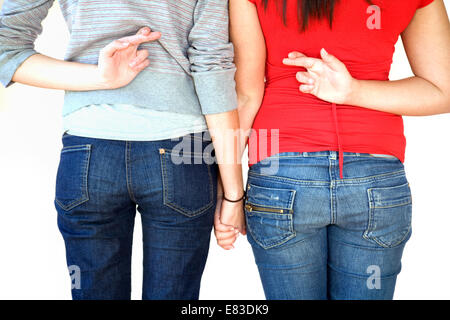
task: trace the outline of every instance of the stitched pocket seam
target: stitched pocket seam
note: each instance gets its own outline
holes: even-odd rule
[[[210,197],[211,201],[203,207],[191,212],[183,208],[172,203],[168,200],[169,196],[168,178],[167,173],[166,167],[167,167],[166,161],[166,156],[172,151],[168,149],[164,149],[165,152],[162,154],[160,153],[161,168],[163,187],[163,204],[168,207],[190,218],[196,217],[210,209],[214,205],[213,184],[212,178],[211,169],[208,164],[207,169],[209,179],[210,191]]]
[[[247,226],[248,230],[251,234],[254,241],[264,249],[266,250],[274,248],[280,246],[285,243],[296,237],[296,233],[293,227],[293,218],[292,214],[289,214],[289,233],[286,232],[286,236],[283,236],[283,239],[269,246],[268,246],[264,244],[259,240],[255,237],[255,231],[253,230],[248,222],[248,217],[249,219],[250,215],[247,215]]]
[[[249,211],[245,208],[246,214],[247,226],[248,230],[252,237],[255,242],[264,249],[266,250],[278,247],[296,237],[296,233],[294,229],[293,209],[294,199],[295,201],[296,190],[286,189],[267,188],[254,185],[255,184],[247,183],[250,188],[262,189],[274,191],[289,192],[289,198],[286,206],[283,207],[274,205],[264,205],[258,204],[249,197],[247,197],[246,205],[249,204],[253,206],[258,206],[262,208],[286,210],[286,211],[291,212],[286,214],[264,212],[256,210]],[[287,219],[274,219],[285,222],[288,227],[287,231],[283,230],[282,235],[281,233],[275,236],[282,238],[281,239],[270,244],[264,243],[264,237],[258,237],[256,232],[249,221],[252,217],[256,219],[261,216],[259,215],[267,216],[267,218],[280,216],[287,217]]]
[[[61,154],[69,152],[82,151],[86,151],[86,155],[84,161],[84,166],[82,170],[83,174],[82,181],[82,189],[83,189],[81,198],[71,202],[68,204],[64,204],[55,197],[55,202],[65,211],[69,211],[82,204],[90,200],[89,196],[88,187],[88,179],[90,163],[91,151],[91,145],[79,145],[77,146],[70,146],[62,148]]]
[[[380,189],[384,189],[384,190],[397,188],[402,187],[407,185],[409,188],[409,184],[405,184],[405,185],[388,188],[371,188],[367,190],[369,202],[369,219],[367,228],[362,237],[367,240],[371,240],[375,242],[379,245],[385,248],[393,248],[401,244],[410,234],[412,229],[412,225],[410,224],[405,234],[402,238],[395,242],[390,244],[386,243],[377,237],[369,234],[375,231],[376,226],[374,221],[375,209],[386,209],[399,207],[406,206],[412,204],[412,200],[410,196],[409,196],[407,201],[402,202],[399,204],[388,206],[377,206],[373,197],[373,190]]]

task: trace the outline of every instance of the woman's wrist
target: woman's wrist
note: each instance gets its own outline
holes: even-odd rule
[[[238,203],[244,200],[246,195],[246,194],[245,190],[241,187],[242,188],[238,188],[230,190],[226,190],[223,192],[222,199],[228,202],[233,203]]]
[[[98,65],[97,67],[96,65],[95,78],[93,79],[97,79],[95,80],[97,89],[95,90],[110,90],[119,88],[119,86],[115,85],[112,80],[107,78],[103,75],[101,70]]]
[[[349,105],[359,105],[358,99],[361,88],[361,81],[357,79],[353,78],[351,78],[349,89],[349,91],[347,94],[344,104]]]
[[[244,189],[242,186],[242,185],[234,188],[225,188],[223,192],[223,197],[226,197],[227,199],[234,200],[239,199],[243,197],[245,193]]]
[[[236,197],[230,198],[226,195],[225,194],[222,196],[223,200],[224,200],[231,203],[239,203],[245,200],[246,195],[245,191],[242,191],[240,197]]]
[[[77,63],[69,62],[70,65],[74,72],[72,73],[73,79],[71,80],[76,80],[80,87],[75,89],[78,91],[86,91],[105,90],[114,89],[113,84],[104,77],[101,70],[98,65],[89,64],[81,63]]]

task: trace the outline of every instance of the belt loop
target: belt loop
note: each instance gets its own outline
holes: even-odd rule
[[[341,138],[340,136],[338,123],[337,112],[337,107],[335,103],[333,103],[332,106],[333,117],[334,121],[337,138],[338,147],[339,153],[339,165],[340,175],[340,179],[343,179],[343,172],[344,158],[344,154],[341,142]]]

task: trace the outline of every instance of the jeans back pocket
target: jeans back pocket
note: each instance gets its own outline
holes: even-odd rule
[[[257,186],[249,183],[247,191],[247,197],[245,207],[248,231],[252,237],[262,248],[267,249],[278,247],[296,236],[293,225],[293,206],[296,190],[270,188]]]
[[[399,186],[382,188],[374,188],[368,189],[369,207],[369,220],[368,227],[364,234],[364,238],[371,240],[383,247],[390,248],[398,246],[405,242],[411,233],[412,207],[412,202],[411,191],[408,183]]]
[[[60,161],[57,174],[55,202],[65,211],[69,211],[89,200],[88,187],[88,175],[91,150],[91,145],[81,145],[77,146],[67,146],[62,149],[61,154]]]
[[[160,149],[160,154],[163,189],[163,197],[164,205],[186,216],[191,217],[197,216],[205,212],[215,205],[214,180],[217,175],[215,171],[216,167],[214,163],[214,159],[205,159],[205,154],[192,152],[180,154],[169,149]]]

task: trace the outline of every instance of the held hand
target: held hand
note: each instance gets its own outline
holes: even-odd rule
[[[226,250],[234,249],[234,244],[240,232],[244,235],[246,234],[245,219],[243,208],[243,201],[236,203],[232,203],[224,199],[224,190],[222,180],[219,173],[217,185],[217,203],[214,220],[214,230],[218,245]]]
[[[246,233],[246,224],[244,210],[244,200],[235,203],[224,200],[222,200],[221,210],[220,217],[220,222],[225,225],[234,227],[236,229],[242,234],[245,235]]]
[[[127,85],[143,70],[149,66],[148,54],[148,50],[137,50],[142,43],[150,42],[158,40],[162,35],[158,32],[151,32],[150,28],[144,26],[136,35],[122,38],[111,43],[100,51],[98,66],[100,81],[106,89],[116,89]]]
[[[301,83],[300,92],[311,94],[327,102],[339,104],[348,104],[357,81],[351,76],[344,64],[335,57],[327,53],[325,49],[321,49],[321,59],[311,58],[299,52],[294,52],[290,53],[288,58],[282,61],[286,65],[303,67],[307,70],[304,72],[298,72],[296,78]]]
[[[234,244],[237,239],[239,235],[239,231],[232,226],[222,224],[220,220],[221,216],[221,211],[223,199],[218,197],[214,220],[214,232],[219,246],[226,250],[234,249]]]

